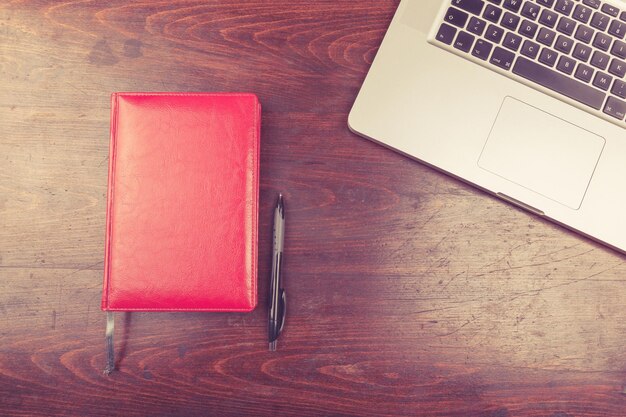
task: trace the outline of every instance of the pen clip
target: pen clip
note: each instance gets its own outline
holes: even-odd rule
[[[281,294],[280,298],[281,302],[281,306],[280,310],[281,322],[278,332],[279,334],[282,333],[283,328],[285,323],[286,311],[286,293],[283,288],[280,290]]]

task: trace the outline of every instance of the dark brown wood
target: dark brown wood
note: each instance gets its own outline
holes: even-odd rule
[[[511,207],[465,185],[349,133],[346,117],[397,5],[398,0],[224,1],[3,1],[0,12],[0,415],[325,416],[626,416],[626,258],[563,229]],[[112,91],[248,91],[257,93],[263,104],[259,306],[252,314],[118,314],[116,334],[119,372],[103,377],[105,316],[100,309],[108,152],[109,96]],[[279,190],[286,195],[287,215],[285,282],[288,295],[288,320],[276,354],[267,352],[266,324],[272,207]]]

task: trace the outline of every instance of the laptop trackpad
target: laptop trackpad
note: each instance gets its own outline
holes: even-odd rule
[[[591,132],[513,98],[506,96],[478,162],[480,167],[512,182],[573,209],[579,209],[605,144],[605,139]]]

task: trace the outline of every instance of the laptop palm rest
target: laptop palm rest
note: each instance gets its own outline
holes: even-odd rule
[[[515,187],[523,187],[575,210],[579,210],[605,144],[604,138],[584,129],[511,97],[505,97],[478,162],[480,167],[506,180],[512,185],[510,190],[496,190],[506,195],[513,196]]]

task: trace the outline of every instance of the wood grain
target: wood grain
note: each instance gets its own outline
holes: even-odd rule
[[[487,196],[463,184],[351,134],[346,127],[347,114],[399,1],[193,1],[64,1],[26,0],[2,2],[0,13],[0,415],[31,416],[67,415],[248,416],[626,416],[626,308],[626,264],[623,256]],[[100,309],[108,145],[109,96],[112,91],[250,91],[258,94],[263,104],[259,281],[260,305],[252,314],[118,314],[116,334],[119,372],[104,377],[104,317]],[[289,319],[277,353],[267,353],[266,321],[272,205],[279,190],[287,196],[285,276]]]

